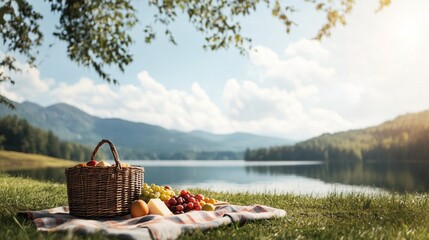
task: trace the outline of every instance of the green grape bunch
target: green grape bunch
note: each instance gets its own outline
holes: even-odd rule
[[[169,200],[171,197],[175,196],[175,193],[170,186],[161,186],[153,184],[154,183],[150,184],[144,183],[142,190],[141,199],[145,201],[145,202],[149,202],[150,199],[154,198],[158,198],[162,200],[163,201]]]

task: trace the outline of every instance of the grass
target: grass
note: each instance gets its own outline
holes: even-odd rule
[[[32,168],[51,167],[68,167],[76,165],[76,162],[71,161],[47,156],[43,155],[35,154],[24,153],[11,151],[0,150],[0,169],[7,170],[28,169]]]
[[[239,205],[262,204],[287,210],[287,217],[246,223],[242,226],[226,226],[206,232],[199,231],[182,235],[179,239],[429,239],[429,232],[427,224],[429,220],[429,206],[428,195],[412,194],[401,195],[395,194],[368,196],[357,194],[348,195],[334,194],[324,197],[298,196],[290,195],[246,194],[229,194],[195,190],[211,197]],[[62,233],[51,233],[37,232],[30,222],[16,217],[17,211],[43,209],[60,206],[67,204],[66,185],[23,178],[11,177],[0,172],[0,239],[107,239],[107,237],[101,234],[86,236]]]

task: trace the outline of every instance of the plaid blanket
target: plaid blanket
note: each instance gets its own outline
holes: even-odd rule
[[[218,206],[215,211],[192,211],[184,214],[167,216],[149,215],[143,217],[133,218],[129,215],[118,217],[105,219],[85,219],[76,217],[69,215],[68,207],[59,207],[45,210],[22,212],[20,215],[32,220],[38,230],[50,232],[63,231],[72,231],[86,234],[101,231],[111,236],[115,236],[122,239],[177,239],[181,233],[190,232],[196,229],[207,230],[215,228],[222,225],[234,223],[241,225],[247,221],[251,221],[285,216],[286,212],[283,210],[261,205],[244,206],[230,205]]]

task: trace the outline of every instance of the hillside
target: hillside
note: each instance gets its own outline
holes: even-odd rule
[[[20,118],[26,119],[33,126],[52,131],[56,135],[63,140],[71,141],[91,146],[95,146],[100,139],[107,138],[114,142],[121,154],[123,158],[145,159],[143,158],[158,159],[184,158],[196,156],[199,157],[219,156],[219,158],[236,158],[248,148],[267,147],[275,145],[279,146],[292,143],[284,139],[267,137],[241,133],[218,135],[200,131],[190,133],[167,129],[154,125],[144,123],[140,123],[119,119],[107,119],[92,116],[77,108],[67,104],[61,103],[46,107],[29,102],[22,103],[16,103],[16,109],[12,110],[0,105],[0,117],[11,115],[16,115]],[[204,156],[194,154],[205,152]],[[213,152],[223,152],[220,155]]]
[[[429,150],[428,146],[429,138],[429,111],[402,115],[392,120],[376,126],[363,129],[353,130],[331,134],[326,134],[289,146],[263,148],[247,151],[245,155],[245,160],[318,160],[333,161],[376,160],[429,160]]]
[[[34,168],[49,167],[71,167],[77,164],[76,162],[47,156],[38,154],[34,154],[26,153],[11,151],[0,150],[0,169],[5,170],[28,169]]]
[[[42,129],[34,127],[28,123],[28,121],[24,119],[20,119],[16,116],[7,116],[0,119],[0,150],[6,150],[29,153],[41,154],[49,156],[77,161],[87,161],[93,149],[83,145],[67,141],[63,141],[50,131],[46,131]]]

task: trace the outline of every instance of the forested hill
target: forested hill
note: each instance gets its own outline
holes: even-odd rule
[[[83,145],[60,140],[59,138],[50,131],[46,131],[32,126],[24,119],[20,119],[15,116],[8,116],[4,118],[0,118],[0,150],[6,150],[29,153],[34,153],[60,158],[83,162],[88,161],[93,150]]]
[[[338,161],[375,160],[429,160],[429,110],[423,112],[403,115],[377,126],[363,129],[346,131],[333,134],[325,134],[293,145],[280,147],[264,148],[246,151],[245,156],[245,160],[315,160]]]

